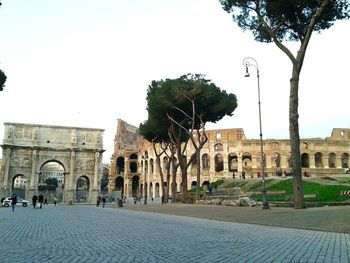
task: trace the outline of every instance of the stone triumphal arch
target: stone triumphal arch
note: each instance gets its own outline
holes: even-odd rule
[[[32,196],[42,191],[42,184],[46,183],[45,179],[49,178],[50,175],[55,174],[58,179],[59,187],[58,187],[62,197],[62,201],[66,203],[79,201],[79,193],[85,192],[84,201],[91,203],[95,201],[99,192],[102,173],[103,129],[28,124],[16,123],[4,123],[5,127],[5,132],[2,146],[3,150],[2,164],[0,174],[0,193],[1,197],[9,196],[18,189],[22,189],[22,197],[31,200]],[[49,163],[52,167],[47,169]]]

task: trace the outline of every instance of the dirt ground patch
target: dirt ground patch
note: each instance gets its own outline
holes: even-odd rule
[[[285,208],[279,208],[275,207],[265,210],[260,207],[235,207],[212,205],[173,204],[167,204],[163,205],[155,204],[147,205],[129,205],[119,209],[126,209],[131,210],[175,215],[202,218],[232,222],[254,224],[281,227],[305,229],[331,232],[350,233],[350,206],[320,207],[303,209]]]

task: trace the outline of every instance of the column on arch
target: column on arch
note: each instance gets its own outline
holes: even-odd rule
[[[128,197],[132,197],[132,179],[127,177],[128,176],[124,176],[124,196]]]
[[[315,164],[315,154],[310,154],[309,157],[309,163],[310,161],[309,166],[311,168],[315,168],[316,167]]]
[[[30,184],[29,189],[26,190],[29,191],[29,199],[35,194],[37,190],[36,187],[37,184],[36,183],[38,180],[36,171],[37,161],[37,149],[34,148],[32,151],[31,171],[30,180]]]
[[[341,154],[339,153],[336,154],[335,167],[338,168],[342,168]]]
[[[65,183],[65,187],[64,194],[63,199],[64,197],[64,202],[70,203],[68,202],[73,202],[74,198],[74,174],[75,164],[76,154],[75,149],[71,149],[70,155],[70,159],[69,174],[68,173],[69,178],[65,178],[65,182],[68,184]]]
[[[99,170],[100,158],[100,154],[97,150],[95,153],[95,157],[94,172],[94,185],[93,183],[94,188],[98,188],[98,180]]]
[[[4,161],[3,165],[4,167],[2,177],[0,172],[0,177],[2,185],[1,193],[4,197],[9,195],[9,190],[8,179],[11,154],[11,149],[12,148],[8,147],[6,149],[5,147],[4,157],[3,159]]]

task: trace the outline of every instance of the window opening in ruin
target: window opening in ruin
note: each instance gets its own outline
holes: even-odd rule
[[[216,144],[215,145],[214,147],[215,151],[223,151],[223,145],[220,143]]]
[[[349,168],[348,164],[349,160],[349,154],[347,153],[343,153],[341,156],[342,169],[343,168]]]
[[[309,155],[307,153],[303,153],[301,156],[301,167],[304,168],[309,168]]]
[[[315,154],[315,164],[316,168],[321,168],[323,167],[322,158],[322,153],[318,152]]]
[[[219,172],[223,171],[224,167],[223,160],[223,156],[221,154],[217,154],[215,157],[215,172]]]

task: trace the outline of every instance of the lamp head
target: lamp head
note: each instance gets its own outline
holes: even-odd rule
[[[248,69],[248,65],[246,65],[246,72],[244,76],[245,77],[250,77],[250,75]]]

